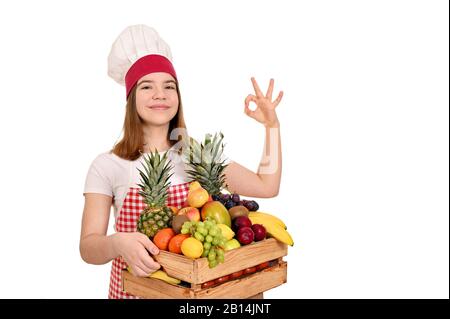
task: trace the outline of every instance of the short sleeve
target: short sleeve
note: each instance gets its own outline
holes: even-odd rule
[[[99,193],[107,195],[113,197],[112,173],[112,169],[109,167],[107,158],[106,158],[105,154],[101,154],[93,161],[88,171],[85,182],[84,193]]]

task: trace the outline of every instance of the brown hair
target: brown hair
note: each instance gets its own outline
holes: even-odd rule
[[[131,91],[127,100],[126,107],[126,111],[123,129],[124,134],[122,139],[117,143],[114,146],[111,152],[120,157],[127,160],[134,160],[138,159],[143,151],[144,142],[143,125],[142,120],[138,114],[136,107],[136,98],[137,84]],[[184,119],[181,97],[179,89],[178,81],[176,81],[176,89],[179,101],[178,110],[175,116],[170,120],[167,139],[170,145],[172,146],[186,138],[178,135],[177,140],[170,140],[170,134],[174,128],[182,128],[186,130],[186,127]],[[179,152],[181,155],[181,148]]]

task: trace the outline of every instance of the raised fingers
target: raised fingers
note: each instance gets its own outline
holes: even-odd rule
[[[277,98],[274,102],[274,107],[276,107],[280,102],[283,96],[283,91],[280,91],[280,92]]]
[[[266,96],[270,101],[272,100],[272,96],[274,84],[274,79],[271,78],[270,81],[268,90]]]
[[[258,96],[263,96],[263,94],[258,85],[254,77],[251,77],[251,80],[257,97]]]

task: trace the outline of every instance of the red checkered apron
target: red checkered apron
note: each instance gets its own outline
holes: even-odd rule
[[[137,232],[137,222],[142,211],[146,206],[140,194],[139,196],[139,188],[130,187],[126,197],[125,198],[120,212],[116,220],[115,227],[117,232]],[[113,260],[110,279],[109,296],[110,299],[135,299],[136,297],[122,291],[122,282],[121,273],[127,266],[122,257],[119,257]],[[189,183],[185,183],[169,187],[168,192],[167,205],[181,208],[185,203],[187,196],[189,187]]]

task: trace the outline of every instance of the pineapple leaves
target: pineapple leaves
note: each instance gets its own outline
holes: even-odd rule
[[[155,152],[151,152],[142,156],[144,160],[142,164],[144,170],[138,169],[141,179],[139,186],[142,189],[138,192],[144,199],[145,202],[151,207],[164,207],[168,195],[167,191],[170,186],[170,179],[173,174],[169,172],[174,168],[171,165],[166,153],[161,157],[155,148]]]
[[[189,139],[190,143],[184,153],[186,161],[189,167],[186,171],[186,173],[191,180],[197,180],[201,185],[204,188],[212,195],[220,193],[221,189],[226,186],[223,172],[226,166],[224,160],[222,160],[224,144],[222,143],[224,135],[220,132],[213,135],[211,134],[206,134],[202,143],[198,143],[195,139],[191,138]]]

